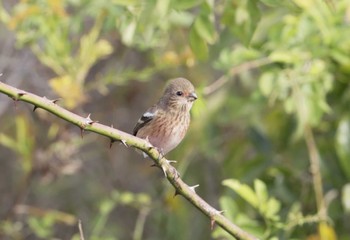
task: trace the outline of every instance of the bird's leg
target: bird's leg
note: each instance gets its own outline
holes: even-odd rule
[[[174,175],[175,176],[174,179],[178,179],[180,176],[179,172],[175,169],[176,168],[170,165],[173,163],[174,163],[178,162],[174,160],[169,160],[165,159],[165,162],[171,166],[171,168],[170,169]],[[164,158],[164,152],[162,148],[157,148],[158,152],[159,152],[158,161],[160,162],[160,160]],[[160,167],[162,170],[165,176],[166,177],[167,177],[166,170],[165,172],[165,167],[160,163]]]
[[[164,157],[164,152],[162,148],[158,148],[153,146],[151,147],[154,148],[158,151],[159,154],[157,160],[158,158],[158,164],[152,164],[152,166],[157,166],[162,169],[164,176],[167,177],[166,170],[166,168],[162,165],[161,161]],[[171,166],[172,167],[171,170],[173,173],[175,177],[173,178],[176,179],[180,177],[180,176],[179,172],[173,167]],[[173,163],[174,163],[178,162],[174,160],[169,160],[165,159],[163,160],[170,165]],[[148,137],[146,139],[148,142]]]
[[[164,154],[162,153],[164,153],[162,148],[158,148],[154,146],[151,146],[151,148],[153,148],[157,150],[159,154],[157,158],[158,161],[157,162],[152,164],[151,166],[153,167],[155,166],[160,168],[161,169],[162,169],[164,176],[167,177],[166,171],[165,167],[161,164],[161,159],[165,158],[164,157]],[[146,139],[148,142],[148,137]]]
[[[149,140],[148,135],[145,139],[145,141],[149,144],[148,149],[150,150],[154,148],[157,149],[157,148],[153,146]],[[143,153],[143,157],[146,158],[148,157],[148,153],[147,155],[144,151]]]
[[[159,151],[158,161],[158,165],[162,170],[164,174],[165,177],[167,177],[166,170],[165,166],[161,163],[161,160],[164,159],[163,161],[164,161],[172,167],[170,169],[173,173],[175,175],[175,179],[177,179],[180,175],[175,168],[170,165],[173,163],[177,163],[176,162],[175,160],[168,160],[164,158],[164,154],[163,149],[158,149],[157,147],[158,153]]]
[[[167,177],[166,170],[164,166],[161,162],[161,159],[165,158],[164,157],[164,152],[162,148],[156,148],[159,153],[158,160],[158,164],[159,166],[162,170],[165,177]],[[169,161],[165,159],[166,163],[167,162]]]
[[[159,153],[158,157],[158,161],[160,161],[164,156],[165,155],[163,149],[161,148],[156,148]]]

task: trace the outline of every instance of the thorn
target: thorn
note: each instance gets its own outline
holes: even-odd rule
[[[17,110],[17,102],[19,97],[23,97],[22,96],[27,94],[28,93],[22,90],[21,91],[17,93],[17,97],[12,97],[12,98],[14,101],[14,105]]]
[[[35,112],[35,110],[39,107],[35,105],[34,106],[32,111]]]
[[[84,123],[91,125],[94,123],[98,123],[98,121],[94,121],[90,118],[91,114],[91,113],[85,118],[86,120],[86,122]]]
[[[162,165],[160,166],[166,178],[167,178],[167,175],[165,166]]]
[[[165,166],[159,164],[153,163],[153,164],[149,166],[151,167],[160,167],[158,168],[162,169],[163,173],[165,176],[166,177],[167,177],[166,170]]]
[[[85,119],[85,124],[87,125],[91,125],[96,122],[94,121],[90,118],[91,114],[90,112],[89,114]]]
[[[190,189],[195,193],[196,193],[195,189],[200,186],[199,185],[198,183],[197,185],[191,186],[189,186]]]
[[[177,161],[175,160],[166,160],[167,163],[171,165],[171,163],[177,163]]]
[[[82,140],[83,138],[83,136],[84,128],[80,127],[81,135]]]
[[[124,146],[128,148],[129,147],[126,142],[127,141],[123,139],[119,141],[124,145]]]
[[[173,197],[177,197],[175,196],[180,195],[179,191],[176,189],[175,188],[175,192]]]
[[[111,138],[110,141],[109,148],[111,148],[113,144],[115,141],[115,140]]]
[[[51,102],[51,103],[56,104],[56,102],[57,102],[63,98],[52,99],[54,100],[49,99],[45,96],[43,96],[44,99]]]
[[[210,221],[211,226],[211,230],[213,230],[215,225],[215,221],[212,217],[211,219],[211,223]]]
[[[217,211],[218,214],[222,214],[226,211],[224,210],[220,210],[222,211]]]
[[[54,104],[57,104],[55,103],[59,101],[60,100],[62,99],[60,98],[56,98],[58,99],[49,100]]]
[[[21,91],[16,94],[20,97],[27,94],[27,92],[23,91]]]

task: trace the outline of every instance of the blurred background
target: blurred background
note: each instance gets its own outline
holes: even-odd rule
[[[350,88],[350,0],[293,0],[289,1],[267,0],[99,0],[1,0],[0,12],[0,82],[52,99],[59,99],[59,105],[83,116],[92,115],[92,119],[130,133],[137,120],[148,107],[157,101],[167,80],[178,77],[188,78],[195,86],[199,98],[194,104],[190,129],[184,141],[166,157],[178,160],[176,166],[184,181],[190,185],[200,184],[196,192],[239,226],[262,239],[348,239],[350,232]],[[143,158],[131,148],[116,143],[110,148],[108,139],[89,132],[80,133],[80,129],[40,109],[33,112],[30,104],[14,101],[0,93],[0,239],[79,239],[78,220],[82,221],[85,239],[170,239],[233,239],[218,227],[210,231],[210,220],[180,196],[174,197],[174,191],[159,169],[150,167],[152,161]]]

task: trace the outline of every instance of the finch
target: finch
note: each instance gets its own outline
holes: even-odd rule
[[[151,107],[141,116],[133,130],[133,135],[147,140],[155,147],[159,150],[163,156],[175,148],[183,139],[186,133],[190,123],[190,110],[194,102],[197,98],[194,88],[191,82],[184,78],[177,78],[169,81],[162,96],[156,104]]]

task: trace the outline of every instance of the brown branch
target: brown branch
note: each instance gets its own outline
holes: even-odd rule
[[[214,92],[220,88],[228,82],[230,78],[245,71],[256,68],[261,66],[266,65],[271,63],[271,60],[268,58],[262,58],[243,63],[237,66],[232,67],[229,71],[227,75],[224,75],[219,78],[215,81],[203,89],[203,93],[204,95],[208,95]]]
[[[90,131],[110,138],[112,142],[115,141],[119,141],[128,146],[140,149],[149,155],[156,165],[163,169],[169,182],[174,186],[176,193],[183,196],[210,219],[212,224],[216,223],[230,234],[238,239],[255,240],[257,238],[246,232],[233,223],[222,214],[222,213],[211,206],[198,195],[195,193],[194,188],[186,185],[178,175],[176,169],[170,165],[168,161],[147,141],[134,136],[114,128],[98,123],[95,121],[91,120],[90,115],[86,118],[82,117],[67,110],[57,105],[54,101],[50,100],[45,97],[41,97],[10,86],[0,82],[0,92],[7,95],[15,101],[22,101],[30,103],[34,105],[34,108],[41,108],[55,115],[60,118],[73,124],[85,131]]]

